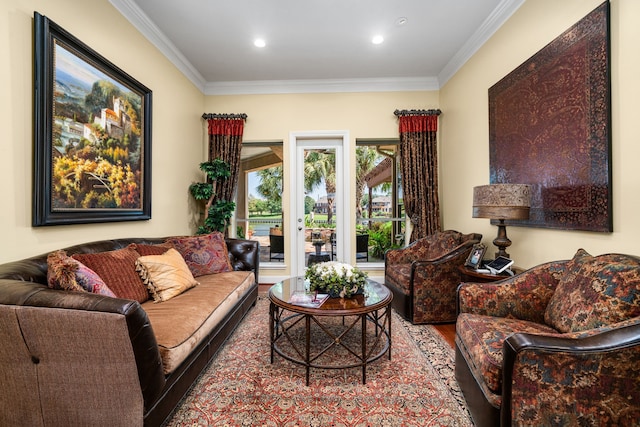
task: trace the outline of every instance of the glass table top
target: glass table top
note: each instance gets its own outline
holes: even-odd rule
[[[300,310],[338,311],[345,310],[351,311],[361,309],[375,309],[386,305],[392,300],[392,295],[389,289],[385,286],[368,278],[365,286],[363,295],[357,295],[351,298],[329,298],[319,307],[315,308],[298,306],[289,302],[294,294],[307,293],[313,295],[314,293],[309,291],[309,280],[302,277],[293,277],[282,281],[273,285],[269,291],[269,298],[275,303],[281,306],[290,306]]]

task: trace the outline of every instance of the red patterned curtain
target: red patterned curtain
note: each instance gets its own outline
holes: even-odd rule
[[[239,174],[244,122],[247,116],[244,114],[206,114],[202,117],[208,120],[209,146],[209,161],[219,158],[225,161],[230,166],[231,176],[215,189],[217,193],[216,198],[229,201],[234,200]]]
[[[413,229],[410,239],[410,243],[441,230],[438,188],[437,124],[440,110],[397,110],[393,113],[399,117],[400,149],[403,196],[405,210],[413,225]]]

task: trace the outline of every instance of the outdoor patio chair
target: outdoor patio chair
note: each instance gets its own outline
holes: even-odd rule
[[[369,234],[356,235],[356,261],[363,261],[368,262],[368,250]],[[336,261],[336,237],[335,232],[330,233],[331,256],[331,260]]]
[[[269,249],[270,253],[270,261],[275,260],[280,262],[284,262],[284,235],[276,235],[270,234],[269,237],[270,245]]]
[[[356,236],[356,261],[361,261],[368,262],[369,254],[368,255],[369,238],[369,234],[362,234]]]

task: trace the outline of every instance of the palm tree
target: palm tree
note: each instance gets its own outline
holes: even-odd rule
[[[283,170],[282,165],[264,169],[257,172],[261,183],[256,187],[257,192],[268,200],[271,200],[281,202],[283,187]]]
[[[327,221],[330,225],[332,221],[334,200],[336,190],[335,153],[333,150],[325,151],[316,151],[312,150],[305,153],[304,172],[305,180],[304,187],[307,192],[311,192],[319,184],[324,180],[327,197],[328,210],[327,215]]]
[[[363,217],[362,207],[361,204],[366,183],[364,179],[369,172],[375,167],[379,154],[373,149],[366,147],[358,147],[356,150],[356,214],[358,219]]]

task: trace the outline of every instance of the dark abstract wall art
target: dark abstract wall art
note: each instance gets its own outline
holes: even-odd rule
[[[511,225],[604,232],[613,232],[611,188],[611,115],[609,45],[609,3],[605,2],[489,89],[490,183],[522,183],[532,185],[532,203],[529,220],[509,221]]]

